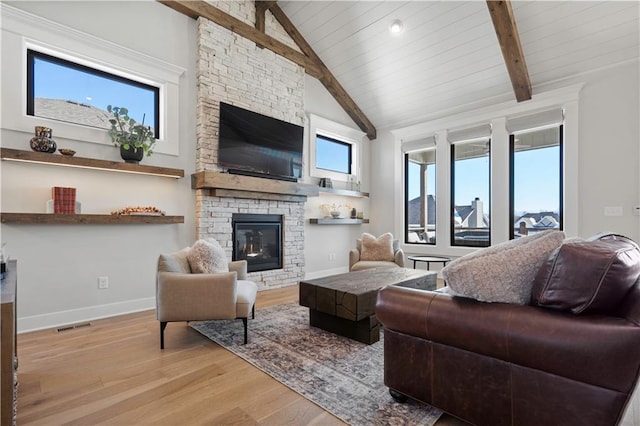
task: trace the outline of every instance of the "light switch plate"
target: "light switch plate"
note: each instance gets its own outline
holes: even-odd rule
[[[623,207],[621,206],[606,206],[608,207],[604,207],[604,216],[623,216]]]

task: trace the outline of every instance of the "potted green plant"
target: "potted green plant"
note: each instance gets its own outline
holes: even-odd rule
[[[109,134],[115,147],[120,147],[121,156],[125,162],[136,163],[142,160],[145,153],[149,157],[153,152],[152,148],[156,141],[154,133],[150,126],[144,126],[144,114],[142,123],[138,124],[135,119],[129,117],[127,108],[108,105],[106,110],[114,116],[109,120],[111,127]]]

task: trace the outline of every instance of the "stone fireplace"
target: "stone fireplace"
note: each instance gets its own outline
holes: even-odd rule
[[[249,193],[242,191],[230,191],[232,196],[228,196],[225,191],[214,189],[198,189],[197,194],[197,226],[198,238],[215,238],[227,252],[228,259],[234,258],[234,215],[248,215],[252,217],[259,215],[281,218],[281,267],[265,270],[250,272],[249,278],[257,283],[262,288],[272,288],[297,284],[304,276],[304,200],[306,196],[297,201],[285,201],[289,197],[266,193],[260,194]],[[224,192],[223,197],[217,194]],[[253,197],[251,198],[236,198],[238,197]]]
[[[221,101],[297,125],[304,125],[304,70],[294,63],[206,19],[198,17],[197,28],[198,47],[196,71],[197,87],[196,146],[196,173],[225,172],[217,163],[218,154],[219,106]],[[234,215],[272,215],[280,218],[281,242],[280,260],[267,269],[250,271],[249,278],[257,283],[260,289],[294,285],[304,278],[304,205],[307,196],[290,196],[277,191],[263,191],[259,177],[247,187],[205,185],[196,185],[196,238],[215,238],[226,249],[229,260],[238,255],[238,247],[234,240]],[[255,22],[255,2],[232,2],[216,1],[215,6],[253,26]],[[269,34],[296,48],[282,27],[269,15],[265,28]],[[266,228],[250,231],[240,230],[246,238],[248,232],[258,232],[252,236],[254,244],[260,232],[265,233]]]

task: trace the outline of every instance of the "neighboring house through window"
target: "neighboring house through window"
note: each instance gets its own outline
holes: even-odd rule
[[[489,125],[484,125],[467,129],[448,132],[448,140],[451,145],[451,246],[485,247],[490,245],[490,165],[491,129]]]
[[[510,120],[507,122],[510,144],[510,215],[511,219],[510,238],[516,238],[549,229],[563,229],[563,198],[562,151],[563,121],[562,110],[558,109]]]
[[[160,87],[144,83],[34,50],[27,49],[27,115],[109,130],[111,114],[107,112],[107,105],[126,107],[129,112],[129,116],[139,123],[152,128],[156,137],[160,139]]]
[[[402,218],[393,226],[396,233],[405,235],[406,250],[417,254],[458,256],[470,253],[472,248],[483,247],[549,229],[561,229],[569,236],[577,236],[579,227],[578,164],[579,95],[583,85],[577,84],[540,94],[527,103],[506,102],[390,131],[400,155],[404,180],[404,202],[394,209],[396,216]],[[433,225],[433,240],[429,232]]]
[[[410,150],[411,144],[420,146],[421,149],[405,153],[405,242],[415,244],[436,244],[436,157],[435,138],[431,137],[424,141],[413,142],[403,146],[403,150]]]

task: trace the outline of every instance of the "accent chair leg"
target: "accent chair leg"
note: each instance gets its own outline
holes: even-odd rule
[[[243,322],[244,326],[244,344],[247,344],[248,330],[248,320],[245,316],[245,318],[241,318]]]
[[[255,319],[255,303],[252,307],[252,319]]]
[[[160,324],[160,348],[163,349],[164,349],[164,331],[167,325],[167,322],[165,321],[161,321]]]

